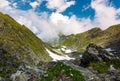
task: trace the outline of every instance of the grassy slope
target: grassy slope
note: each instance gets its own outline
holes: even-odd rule
[[[79,34],[73,35],[74,34],[67,36],[62,36],[60,40],[60,45],[57,47],[65,45],[66,46],[68,47],[77,49],[79,51],[84,51],[87,45],[92,42],[96,44],[100,45],[104,47],[108,46],[110,42],[112,42],[116,40],[119,40],[120,32],[120,25],[116,25],[112,26],[107,29],[103,31],[102,30],[98,28],[94,28],[85,32]]]
[[[1,77],[5,77],[8,78],[11,74],[16,72],[18,68],[21,63],[26,63],[32,65],[36,64],[40,61],[46,61],[44,62],[52,60],[49,56],[45,49],[45,44],[37,37],[26,27],[17,23],[17,22],[8,15],[1,13],[0,14],[0,75]]]
[[[44,43],[38,38],[28,29],[26,27],[19,24],[9,16],[5,14],[0,13],[0,42],[1,46],[0,47],[4,49],[10,54],[12,54],[10,55],[16,54],[16,58],[17,56],[19,60],[20,59],[23,61],[30,61],[28,62],[35,60],[37,63],[38,58],[39,60],[48,61],[52,59],[48,56],[48,55],[45,49]],[[33,60],[30,60],[31,59]]]
[[[92,67],[93,67],[93,69],[97,71],[99,73],[105,73],[109,71],[110,69],[110,65],[113,65],[114,68],[118,70],[120,70],[120,59],[112,59],[111,61],[107,62],[91,62],[89,66]],[[104,68],[103,69],[103,67],[104,67]]]

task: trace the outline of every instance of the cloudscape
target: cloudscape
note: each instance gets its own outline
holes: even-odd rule
[[[31,30],[40,38],[44,41],[48,41],[54,38],[58,38],[58,36],[60,33],[66,35],[75,34],[83,32],[90,29],[94,27],[99,27],[104,30],[105,29],[112,25],[120,23],[120,1],[118,0],[0,0],[0,12],[2,12],[8,14],[14,18],[15,20],[21,24],[26,26]]]

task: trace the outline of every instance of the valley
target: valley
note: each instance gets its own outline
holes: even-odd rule
[[[119,51],[120,45],[120,24],[116,25],[114,25],[105,30],[101,30],[100,28],[94,28],[85,32],[77,34],[72,34],[67,36],[63,35],[59,35],[59,41],[58,43],[53,45],[49,42],[49,46],[48,43],[44,42],[40,39],[31,31],[25,26],[21,25],[8,15],[6,14],[0,13],[0,81],[120,81],[120,49]]]

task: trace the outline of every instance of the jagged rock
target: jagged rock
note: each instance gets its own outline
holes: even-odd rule
[[[112,70],[114,71],[111,71],[106,74],[101,75],[98,77],[100,77],[102,81],[120,81],[120,71],[116,70]]]
[[[81,60],[81,64],[80,65],[85,67],[89,65],[90,62],[100,62],[98,61],[108,62],[112,59],[114,58],[118,58],[116,56],[108,52],[103,48],[100,46],[98,46],[92,43],[91,43],[87,46],[86,50],[83,55]]]
[[[47,77],[48,75],[47,74],[47,70],[52,67],[57,63],[53,62],[47,62],[49,63],[45,62],[40,62],[38,66],[31,66],[24,64],[21,65],[17,71],[17,72],[11,75],[11,80],[14,81],[38,81],[36,80],[40,79],[44,77]]]
[[[76,65],[79,65],[80,63],[80,59],[76,59],[74,60],[70,60],[70,62]]]

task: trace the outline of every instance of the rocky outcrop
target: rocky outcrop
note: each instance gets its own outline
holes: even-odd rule
[[[1,81],[2,78],[6,79],[4,80],[7,81],[7,78],[9,81],[9,77],[11,74],[16,72],[21,62],[16,58],[17,57],[13,55],[12,57],[7,51],[2,48],[0,48],[0,77],[1,77],[0,81]]]
[[[45,62],[40,62],[39,65],[35,66],[31,66],[23,64],[20,66],[16,72],[17,73],[12,74],[10,78],[12,81],[36,81],[44,77],[45,77],[49,76],[46,74],[47,70],[54,66],[56,63],[57,62],[47,62],[49,63]]]
[[[108,62],[113,59],[116,59],[117,57],[111,53],[107,51],[103,48],[100,46],[98,46],[96,45],[92,43],[88,45],[85,52],[84,53],[81,60],[81,64],[80,65],[85,67],[89,65],[90,62],[100,62],[98,61]]]
[[[101,81],[120,81],[120,71],[116,70],[112,71],[110,71],[106,74],[99,75],[99,76],[101,79]]]
[[[12,81],[36,81],[42,78],[47,76],[47,74],[46,74],[48,70],[49,69],[53,67],[56,63],[57,62],[41,62],[36,66],[31,66],[23,64],[22,64],[16,72],[17,73],[12,74],[10,78]]]

